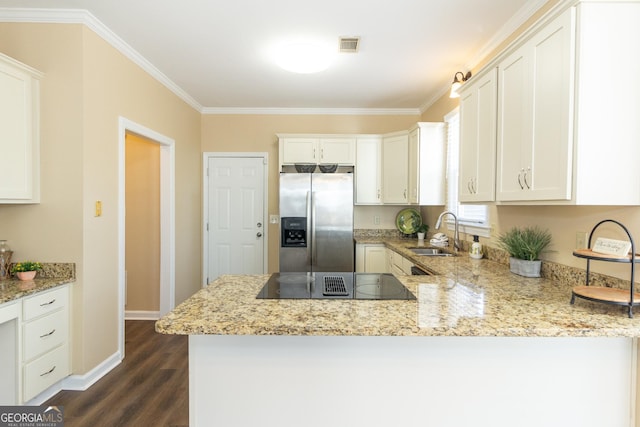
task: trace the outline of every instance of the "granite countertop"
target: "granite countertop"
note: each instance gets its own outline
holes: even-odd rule
[[[558,279],[526,278],[509,273],[508,266],[487,259],[473,260],[465,254],[455,257],[423,257],[414,255],[408,248],[418,246],[416,240],[366,238],[357,243],[381,243],[438,275],[431,276],[399,276],[400,281],[417,296],[417,300],[408,301],[332,300],[266,300],[255,298],[270,275],[223,275],[156,322],[156,332],[168,334],[197,335],[205,334],[226,335],[317,335],[352,336],[442,336],[583,337],[640,337],[640,316],[633,319],[627,318],[627,308],[578,300],[570,306],[571,286]]]
[[[30,281],[22,281],[12,277],[8,279],[0,281],[0,304],[6,303],[59,286],[70,283],[75,281],[75,265],[72,263],[50,263],[48,264],[43,264],[43,270],[39,272],[34,280]]]

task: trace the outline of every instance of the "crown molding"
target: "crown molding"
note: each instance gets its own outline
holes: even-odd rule
[[[468,70],[472,70],[484,59],[519,28],[549,1],[547,0],[537,0],[526,3],[511,19],[506,22],[496,34],[461,68]],[[451,89],[449,84],[439,91],[431,98],[424,103],[420,108],[422,114]]]
[[[264,108],[204,107],[190,95],[175,83],[87,10],[81,9],[10,8],[0,8],[0,22],[83,24],[89,28],[166,87],[177,96],[201,114],[255,115],[421,115],[451,89],[448,85],[438,92],[418,108],[400,109],[334,108]],[[466,69],[472,69],[495,49],[545,4],[548,0],[536,0],[523,6],[466,65]],[[568,3],[576,0],[561,0],[560,3]]]
[[[202,114],[221,115],[360,115],[420,115],[420,109],[407,109],[350,108],[224,108],[206,107],[202,109]]]
[[[541,8],[549,1],[547,0],[534,0],[536,1],[527,2],[515,15],[504,24],[501,28],[476,54],[467,64],[467,69],[473,69],[484,59],[519,28]]]
[[[76,24],[83,24],[93,31],[125,56],[166,87],[177,96],[197,111],[202,113],[203,107],[194,98],[177,85],[156,67],[106,26],[87,10],[77,9],[48,9],[26,8],[0,8],[0,22],[41,23]]]

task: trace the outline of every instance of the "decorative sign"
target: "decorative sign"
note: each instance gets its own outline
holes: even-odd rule
[[[623,257],[628,255],[631,245],[630,241],[623,241],[611,239],[604,238],[598,237],[592,249],[593,253],[594,252]]]

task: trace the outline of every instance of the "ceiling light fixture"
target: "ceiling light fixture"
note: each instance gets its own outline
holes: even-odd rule
[[[326,70],[333,60],[333,54],[329,48],[320,44],[308,42],[296,42],[281,45],[275,52],[275,62],[282,68],[290,72],[306,74],[315,73]]]
[[[454,79],[451,86],[450,98],[457,98],[460,96],[458,92],[459,88],[460,88],[462,84],[472,77],[471,71],[468,71],[465,75],[461,72],[455,72]],[[460,79],[457,77],[460,76]]]

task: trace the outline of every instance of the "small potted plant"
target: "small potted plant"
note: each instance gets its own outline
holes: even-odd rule
[[[22,262],[18,262],[14,264],[11,271],[21,280],[33,280],[36,274],[36,272],[42,269],[41,263],[32,261],[24,261]]]
[[[543,230],[537,227],[526,227],[522,228],[514,227],[498,237],[498,245],[510,254],[510,272],[526,277],[540,277],[541,262],[539,258],[540,253],[551,243],[551,235],[547,230]]]
[[[419,240],[424,240],[427,232],[428,232],[429,228],[429,227],[427,224],[423,223],[416,228],[417,236]]]

